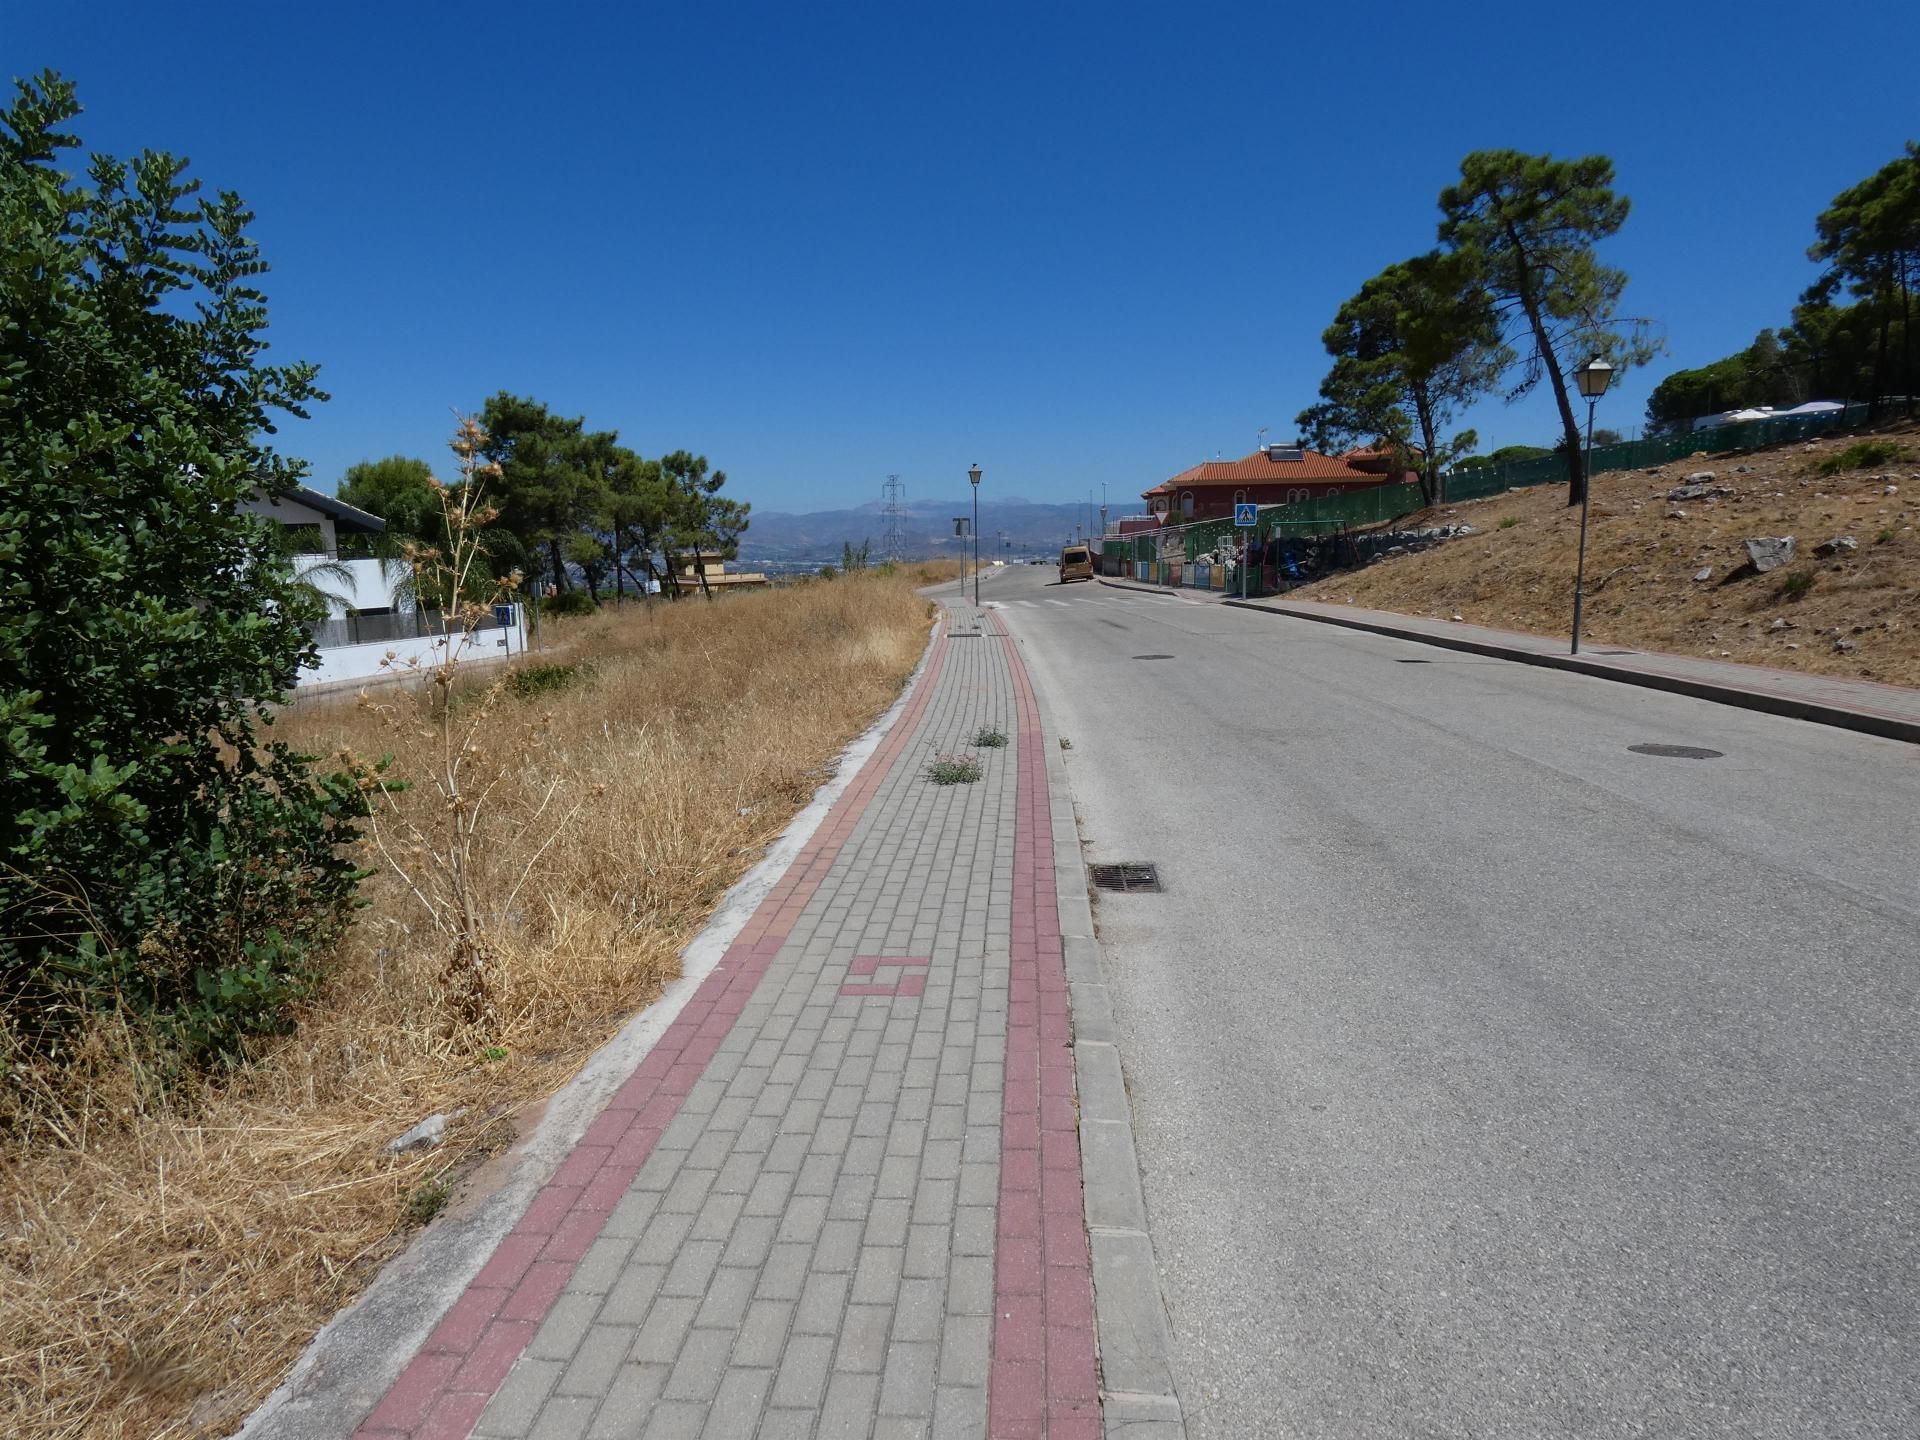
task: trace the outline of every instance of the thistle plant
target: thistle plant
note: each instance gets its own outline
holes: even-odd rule
[[[446,1003],[459,1023],[492,1025],[498,1021],[497,918],[509,913],[532,867],[566,826],[556,822],[516,878],[491,873],[485,859],[545,820],[560,784],[551,781],[530,810],[508,804],[545,743],[552,716],[506,730],[494,719],[509,679],[504,671],[483,688],[461,688],[462,675],[476,663],[475,636],[496,605],[512,599],[522,582],[519,572],[495,578],[486,562],[483,534],[499,512],[484,497],[484,484],[499,477],[499,467],[479,459],[488,438],[475,419],[461,415],[451,445],[460,470],[457,483],[433,482],[445,518],[445,547],[411,541],[403,550],[421,604],[431,603],[432,660],[390,652],[382,666],[414,676],[419,683],[394,687],[395,699],[377,701],[363,691],[358,704],[377,713],[405,756],[381,760],[371,835],[378,852],[448,948],[441,978]]]

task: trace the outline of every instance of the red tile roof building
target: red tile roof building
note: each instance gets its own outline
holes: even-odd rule
[[[1416,478],[1412,472],[1393,473],[1391,456],[1379,449],[1357,449],[1336,457],[1300,448],[1269,446],[1238,460],[1203,462],[1142,493],[1151,511],[1165,523],[1183,523],[1231,517],[1235,503],[1282,504],[1346,493],[1352,490]]]

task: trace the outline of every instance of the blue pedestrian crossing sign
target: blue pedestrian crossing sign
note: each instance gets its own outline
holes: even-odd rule
[[[1245,528],[1252,528],[1257,526],[1257,506],[1253,503],[1236,503],[1234,507],[1234,523],[1236,527]]]

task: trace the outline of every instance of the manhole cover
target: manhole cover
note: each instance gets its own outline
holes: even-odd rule
[[[1148,862],[1120,862],[1088,866],[1091,883],[1098,889],[1125,893],[1160,892],[1162,888],[1155,864]]]
[[[1655,743],[1634,744],[1626,748],[1633,753],[1669,758],[1706,759],[1721,758],[1724,753],[1713,749],[1691,746]]]
[[[1419,665],[1432,663],[1429,659],[1419,658],[1397,658],[1395,663],[1410,665]]]
[[[1176,657],[1170,654],[1144,654],[1131,657],[1139,661],[1153,661],[1170,660]]]

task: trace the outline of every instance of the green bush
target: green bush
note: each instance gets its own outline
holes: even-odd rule
[[[1824,475],[1836,475],[1847,471],[1871,468],[1900,460],[1904,453],[1903,448],[1895,442],[1884,440],[1863,440],[1851,444],[1819,464],[1818,472]]]
[[[599,609],[591,595],[586,590],[567,590],[544,600],[542,606],[547,614],[557,616],[576,616],[593,614]]]
[[[1796,600],[1804,598],[1816,584],[1817,575],[1813,570],[1793,572],[1784,577],[1777,588],[1776,593],[1785,598]]]
[[[1008,738],[1003,732],[990,728],[981,728],[973,737],[973,745],[979,748],[1002,748],[1008,744]]]
[[[266,448],[274,410],[299,415],[320,393],[314,366],[260,364],[266,310],[254,278],[264,271],[238,196],[201,197],[178,159],[145,151],[129,163],[95,156],[85,185],[55,169],[79,107],[72,86],[51,73],[21,83],[0,121],[0,542],[0,1025],[16,1044],[51,1055],[92,1008],[131,1008],[187,1062],[235,1052],[249,1034],[283,1028],[289,1003],[311,990],[316,960],[350,915],[359,874],[345,853],[369,807],[359,777],[316,774],[311,760],[260,734],[302,665],[315,661],[306,622],[315,615],[267,521],[241,513],[245,501],[295,484],[302,468]]]
[[[568,688],[588,677],[592,671],[588,665],[577,663],[535,663],[518,666],[509,671],[506,681],[507,691],[517,699],[529,699]]]

